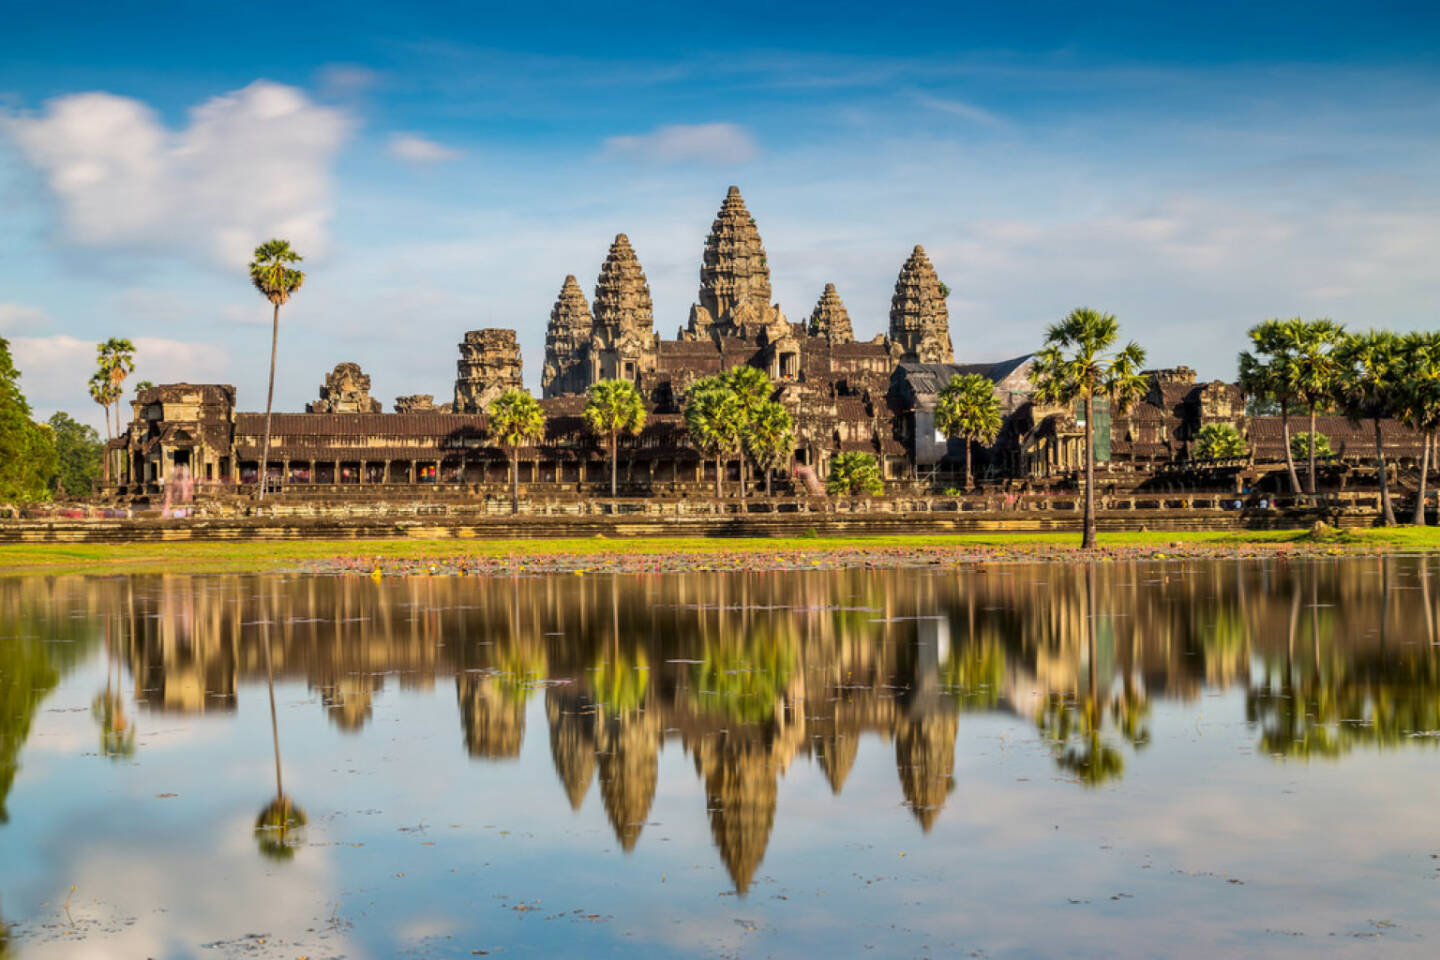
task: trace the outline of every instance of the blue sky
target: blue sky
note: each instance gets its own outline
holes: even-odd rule
[[[381,400],[419,391],[449,397],[457,343],[466,329],[498,325],[519,330],[528,381],[537,386],[546,318],[566,273],[575,273],[588,294],[613,234],[628,233],[653,286],[658,330],[672,336],[695,299],[702,240],[729,184],[740,185],[768,248],[777,301],[793,321],[806,317],[825,282],[836,282],[861,336],[884,331],[893,279],[913,244],[923,243],[951,290],[952,337],[962,358],[991,360],[1032,349],[1048,324],[1082,303],[1112,310],[1158,365],[1190,364],[1206,377],[1231,377],[1245,328],[1268,315],[1328,315],[1355,327],[1433,328],[1440,280],[1440,8],[1419,4],[1000,5],[424,5],[415,11],[347,4],[56,4],[9,9],[0,59],[0,333],[11,340],[34,406],[101,417],[84,393],[95,340],[121,334],[141,341],[139,377],[235,382],[245,408],[262,406],[269,311],[244,281],[245,252],[272,234],[286,235],[307,255],[308,286],[284,312],[277,405],[298,409],[337,361],[360,361]]]

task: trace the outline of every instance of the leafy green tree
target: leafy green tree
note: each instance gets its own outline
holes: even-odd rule
[[[1202,426],[1196,437],[1192,452],[1193,457],[1200,460],[1241,458],[1247,454],[1246,444],[1235,427],[1228,423],[1212,423]]]
[[[1373,330],[1363,334],[1347,334],[1334,350],[1338,370],[1336,381],[1336,397],[1350,422],[1357,425],[1366,418],[1373,423],[1377,470],[1381,497],[1383,526],[1394,526],[1396,521],[1388,485],[1387,467],[1381,430],[1382,420],[1396,416],[1402,403],[1402,386],[1397,376],[1402,364],[1400,338],[1391,332]]]
[[[155,384],[149,380],[140,380],[135,385],[135,392],[137,396],[143,391],[154,388]]]
[[[103,408],[105,419],[107,440],[113,438],[115,434],[111,425],[111,405],[117,401],[117,389],[111,381],[108,373],[101,368],[91,375],[87,385],[89,394],[94,402]]]
[[[736,448],[737,457],[749,449],[748,438],[757,414],[771,402],[774,388],[767,374],[758,368],[743,364],[720,375],[719,380],[723,387],[734,394],[739,417],[737,425]],[[741,466],[741,496],[745,496],[748,491],[746,480],[746,464],[742,457]]]
[[[1253,350],[1242,352],[1238,358],[1240,386],[1259,408],[1275,406],[1281,419],[1284,454],[1291,493],[1299,493],[1300,485],[1290,445],[1289,418],[1292,404],[1296,402],[1298,395],[1294,380],[1293,360],[1296,343],[1293,327],[1304,323],[1298,318],[1284,320],[1271,318],[1253,327],[1247,333]]]
[[[1087,308],[1073,310],[1063,321],[1048,328],[1045,345],[1037,354],[1030,374],[1036,399],[1043,404],[1070,406],[1079,399],[1085,403],[1085,497],[1082,548],[1093,548],[1097,542],[1094,500],[1094,399],[1097,393],[1108,397],[1114,410],[1122,411],[1139,398],[1145,388],[1145,380],[1139,373],[1146,357],[1144,351],[1133,341],[1118,351],[1113,351],[1120,330],[1115,316]]]
[[[38,424],[32,418],[32,411],[19,385],[20,372],[14,366],[8,340],[0,336],[0,502],[42,500],[47,496],[49,484],[57,466],[53,434],[48,425]]]
[[[884,486],[880,468],[875,456],[861,451],[841,452],[831,459],[826,484],[827,490],[831,495],[854,496],[865,494],[878,495],[883,493]]]
[[[1419,483],[1412,521],[1415,525],[1425,525],[1426,483],[1430,466],[1430,458],[1436,432],[1440,427],[1440,332],[1407,333],[1402,339],[1400,349],[1403,361],[1396,380],[1402,385],[1398,411],[1402,420],[1409,426],[1425,435],[1425,443],[1421,461]]]
[[[773,473],[776,468],[788,462],[794,452],[793,425],[792,417],[781,403],[774,401],[766,401],[751,415],[743,440],[744,446],[751,459],[765,472],[765,490],[767,498],[773,495]]]
[[[1306,432],[1296,434],[1291,439],[1290,444],[1292,455],[1298,458],[1312,459],[1316,457],[1327,457],[1333,454],[1328,436],[1319,433],[1313,434]],[[1312,448],[1311,439],[1312,435],[1315,440]]]
[[[537,443],[545,437],[546,419],[538,401],[524,390],[512,389],[493,400],[487,411],[487,427],[490,437],[509,452],[512,493],[512,513],[518,514],[518,453],[521,446]]]
[[[107,392],[114,407],[114,430],[117,437],[121,431],[121,416],[119,403],[123,395],[123,382],[134,369],[135,345],[127,338],[116,338],[112,337],[97,345],[97,373],[109,382],[111,389]]]
[[[963,440],[965,447],[964,488],[972,488],[972,446],[976,443],[992,443],[998,435],[1002,422],[1001,406],[991,379],[979,374],[955,375],[940,393],[935,413],[935,424],[947,438]]]
[[[100,473],[104,449],[97,432],[93,427],[80,423],[64,412],[57,412],[49,418],[48,423],[52,431],[57,459],[57,471],[50,484],[51,494],[63,491],[70,495],[88,495]]]
[[[258,476],[259,483],[258,498],[263,500],[267,483],[276,359],[278,346],[278,320],[280,307],[304,286],[305,274],[289,265],[303,261],[302,256],[292,249],[287,240],[272,239],[256,247],[249,268],[249,275],[254,288],[272,304],[272,346],[270,355],[265,424]]]
[[[741,440],[741,421],[743,415],[739,398],[721,377],[707,377],[696,381],[687,392],[684,416],[688,435],[702,454],[714,457],[716,464],[715,494],[718,499],[723,496],[724,457],[736,450]]]
[[[1309,433],[1315,436],[1317,408],[1334,398],[1340,367],[1333,353],[1344,337],[1344,327],[1326,318],[1310,321],[1294,321],[1289,328],[1295,341],[1292,357],[1293,380],[1297,396],[1307,406],[1309,421]],[[1307,493],[1316,494],[1316,446],[1311,446],[1307,451],[1308,470]]]
[[[638,434],[644,426],[646,413],[639,391],[631,380],[603,380],[588,389],[588,399],[582,414],[583,421],[589,430],[607,441],[611,467],[611,497],[617,496],[618,478],[618,438],[621,433]]]

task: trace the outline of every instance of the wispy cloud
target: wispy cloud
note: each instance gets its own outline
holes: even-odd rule
[[[41,114],[0,115],[0,128],[15,141],[24,157],[40,172],[59,204],[65,238],[79,245],[127,250],[147,249],[187,257],[200,254],[229,267],[243,263],[255,244],[271,236],[285,236],[309,254],[324,246],[331,211],[332,165],[353,124],[345,111],[316,104],[296,88],[258,80],[243,89],[211,99],[191,110],[187,127],[169,130],[148,104],[102,92],[76,94],[49,101]]]
[[[426,164],[442,162],[458,159],[464,152],[416,135],[396,133],[391,135],[387,148],[392,157],[411,163]]]
[[[924,94],[915,94],[915,101],[925,107],[993,128],[1008,128],[1009,124],[1000,116],[974,104],[952,98],[945,98]]]
[[[36,308],[14,303],[0,303],[0,334],[12,334],[40,329],[48,325],[48,318],[44,312]]]
[[[710,123],[706,124],[661,126],[646,134],[614,136],[604,139],[604,154],[609,157],[633,158],[652,162],[671,163],[686,161],[697,161],[719,165],[741,164],[754,159],[758,153],[758,147],[745,127],[729,123]]]

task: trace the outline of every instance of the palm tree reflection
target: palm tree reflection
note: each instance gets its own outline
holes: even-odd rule
[[[308,820],[304,810],[287,797],[283,789],[282,768],[279,745],[270,632],[269,611],[262,599],[259,613],[262,653],[265,663],[275,765],[276,795],[262,810],[256,820],[255,834],[259,851],[266,858],[277,861],[287,861],[293,858],[295,849],[304,844],[304,828]]]
[[[92,716],[100,726],[100,754],[115,760],[132,757],[136,748],[136,737],[135,730],[125,713],[125,700],[120,691],[123,666],[119,658],[114,655],[111,631],[111,619],[107,616],[105,626],[106,689],[97,694],[92,703]]]

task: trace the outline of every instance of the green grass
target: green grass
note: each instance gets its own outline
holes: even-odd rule
[[[701,555],[750,551],[765,553],[868,549],[983,548],[1012,549],[1078,547],[1077,533],[1042,533],[770,538],[683,538],[487,540],[349,540],[278,542],[196,541],[113,544],[0,544],[0,574],[183,572],[246,572],[292,568],[304,561],[341,557],[378,557],[390,561],[459,557],[545,557],[559,554],[589,556],[633,554]],[[1338,532],[1317,540],[1307,531],[1187,532],[1162,531],[1101,533],[1102,547],[1165,546],[1174,542],[1220,550],[1269,546],[1326,544],[1361,549],[1440,550],[1440,528],[1402,528]]]

